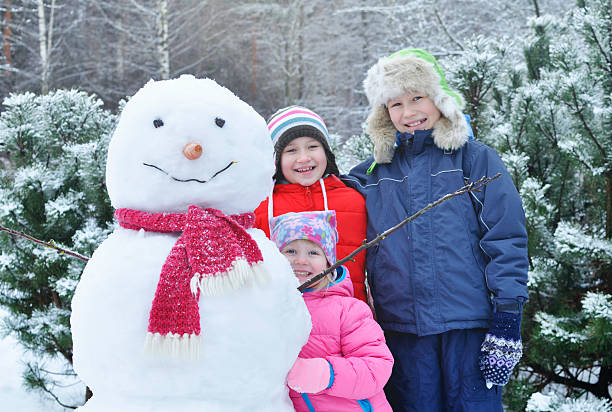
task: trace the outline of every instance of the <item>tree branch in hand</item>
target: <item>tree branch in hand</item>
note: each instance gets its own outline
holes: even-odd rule
[[[392,233],[429,210],[452,198],[466,193],[478,191],[484,186],[501,176],[501,172],[489,178],[485,176],[478,180],[464,186],[453,193],[447,194],[426,206],[412,215],[408,217],[396,225],[379,234],[372,240],[368,242],[364,240],[363,244],[348,255],[331,266],[324,271],[316,275],[298,287],[298,291],[303,291],[308,288],[322,278],[333,271],[344,263],[353,259],[357,254],[370,247],[377,244]]]

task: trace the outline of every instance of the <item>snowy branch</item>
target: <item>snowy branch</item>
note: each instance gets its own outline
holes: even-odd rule
[[[87,262],[90,258],[77,253],[60,247],[56,245],[52,242],[46,242],[33,237],[22,232],[16,231],[0,225],[0,230],[8,233],[14,236],[21,237],[29,240],[33,242],[58,251],[59,254],[65,254],[82,260]]]
[[[594,394],[599,397],[606,398],[610,397],[609,392],[607,387],[612,367],[606,365],[601,367],[600,375],[596,383],[591,383],[572,377],[565,377],[529,359],[523,362],[537,373],[543,376],[550,381],[572,387],[584,389]]]
[[[62,402],[56,394],[54,394],[52,390],[48,388],[43,379],[39,375],[36,370],[32,367],[30,363],[27,363],[27,365],[29,372],[32,376],[37,382],[39,387],[46,393],[55,400],[58,404],[64,408],[71,409],[77,409],[78,406],[74,405],[69,405]]]
[[[579,118],[588,135],[591,139],[604,159],[606,159],[606,152],[589,126],[587,121],[584,116],[583,111],[584,110],[580,105],[575,86],[573,84],[571,88],[572,100],[573,106],[569,106],[575,110],[575,113]]]
[[[298,291],[303,291],[328,274],[333,272],[336,268],[349,261],[355,256],[364,250],[379,243],[392,233],[411,221],[412,221],[429,210],[454,197],[467,193],[477,191],[484,186],[501,176],[501,172],[489,178],[485,176],[478,180],[466,185],[454,192],[446,195],[431,203],[405,219],[398,224],[377,235],[374,239],[368,242],[364,240],[363,244],[348,255],[331,266],[324,271],[316,275],[298,287]]]
[[[434,5],[434,14],[438,22],[449,39],[459,47],[462,51],[466,49],[465,48],[450,32],[447,27],[444,23],[439,13],[438,7]]]

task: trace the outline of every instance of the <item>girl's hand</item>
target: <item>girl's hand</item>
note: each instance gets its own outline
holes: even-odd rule
[[[326,360],[322,358],[312,358],[310,359],[298,358],[289,372],[287,378],[287,385],[292,389],[301,393],[317,393],[330,387],[333,382],[331,364]]]

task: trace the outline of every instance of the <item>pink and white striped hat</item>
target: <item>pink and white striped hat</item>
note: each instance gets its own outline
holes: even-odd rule
[[[328,130],[322,118],[314,112],[304,107],[294,105],[279,110],[271,116],[268,122],[268,128],[270,132],[273,143],[276,147],[281,138],[290,134],[294,138],[304,136],[308,136],[322,140],[322,143],[327,143],[328,148],[330,144]]]
[[[327,161],[327,165],[324,176],[331,174],[336,175],[340,174],[336,163],[334,155],[330,147],[330,137],[325,123],[321,117],[310,109],[300,106],[294,105],[280,109],[269,118],[267,123],[274,146],[276,170],[274,178],[277,182],[284,179],[280,165],[281,154],[285,147],[293,140],[300,137],[311,137],[317,140],[323,145],[326,155]]]

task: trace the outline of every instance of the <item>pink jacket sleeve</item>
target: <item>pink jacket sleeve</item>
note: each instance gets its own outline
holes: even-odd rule
[[[341,345],[343,357],[333,356],[325,357],[332,364],[334,378],[332,386],[322,392],[334,396],[358,400],[368,398],[380,392],[390,377],[393,364],[393,359],[390,351],[386,345],[382,329],[374,320],[370,309],[364,302],[351,298],[351,303],[345,307],[340,319],[341,327]]]

